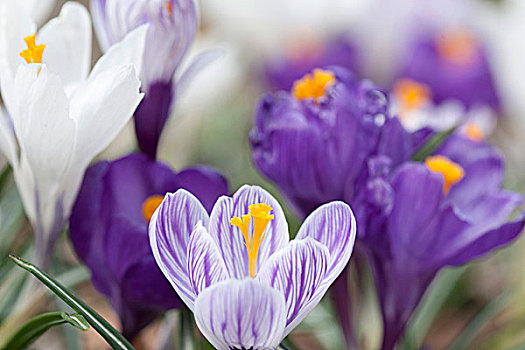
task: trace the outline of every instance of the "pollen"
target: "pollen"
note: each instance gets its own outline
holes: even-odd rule
[[[447,194],[452,186],[460,181],[464,176],[464,169],[458,164],[450,160],[447,156],[437,155],[426,158],[425,163],[428,168],[433,172],[438,173],[442,175],[444,179],[444,186],[443,190],[445,195]]]
[[[481,127],[477,124],[471,121],[470,121],[465,124],[464,132],[465,136],[474,141],[478,142],[482,141],[485,137],[485,135]]]
[[[170,16],[174,15],[173,14],[172,4],[169,0],[165,2],[165,5]]]
[[[320,98],[325,96],[327,88],[334,85],[336,81],[335,75],[331,71],[319,69],[314,69],[311,74],[307,74],[302,78],[294,82],[292,90],[293,95],[299,100],[310,99],[314,99],[315,102],[318,103]]]
[[[249,263],[248,271],[251,278],[255,277],[256,273],[258,253],[262,242],[265,236],[265,230],[270,221],[274,219],[274,215],[269,214],[272,209],[272,207],[260,202],[259,204],[253,204],[249,206],[249,213],[242,216],[242,219],[238,217],[233,217],[231,220],[231,224],[239,228],[243,235],[245,245],[247,250]]]
[[[164,198],[164,196],[158,195],[153,195],[149,197],[143,202],[142,209],[142,213],[144,218],[149,222],[157,208],[159,207],[162,202]]]
[[[476,40],[471,33],[464,29],[454,29],[446,32],[439,36],[436,41],[436,47],[440,56],[449,62],[457,64],[468,64],[476,57],[477,45]]]
[[[429,87],[425,85],[410,79],[399,79],[394,86],[393,91],[396,98],[399,102],[401,106],[401,114],[420,108],[430,101],[431,96],[431,92]]]
[[[44,50],[46,46],[42,44],[36,46],[36,33],[33,34],[24,38],[24,40],[28,48],[20,52],[20,56],[25,59],[28,64],[33,63],[42,63],[42,58]]]

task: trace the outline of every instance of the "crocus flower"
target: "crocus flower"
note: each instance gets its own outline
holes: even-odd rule
[[[173,108],[176,95],[180,95],[183,85],[188,83],[189,76],[193,75],[198,69],[212,59],[216,53],[209,52],[200,56],[193,61],[186,71],[181,74],[179,67],[192,43],[196,33],[198,24],[198,15],[195,0],[93,0],[91,4],[95,27],[98,38],[103,50],[107,50],[111,45],[123,39],[128,33],[144,23],[149,23],[144,56],[144,63],[140,76],[143,83],[142,88],[145,96],[134,116],[136,133],[140,149],[151,158],[155,158],[160,137],[165,124]]]
[[[91,51],[91,25],[88,12],[82,5],[73,2],[67,3],[63,6],[60,16],[50,21],[35,34],[36,26],[18,1],[6,0],[0,4],[0,77],[1,91],[6,110],[0,122],[3,138],[1,145],[3,152],[13,167],[14,175],[27,215],[35,231],[38,263],[45,265],[49,259],[52,248],[70,211],[84,172],[92,159],[109,144],[129,119],[142,97],[139,91],[140,82],[133,66],[140,67],[146,28],[139,28],[120,43],[111,48],[97,63],[90,73]]]
[[[218,349],[274,349],[291,330],[299,324],[318,303],[328,288],[347,264],[352,253],[356,230],[355,221],[350,206],[341,202],[334,202],[321,206],[306,219],[294,240],[290,242],[287,223],[279,203],[267,192],[256,186],[243,186],[231,197],[220,197],[209,216],[199,200],[183,189],[167,196],[152,217],[149,230],[151,247],[158,265],[186,305],[193,311],[198,327],[207,339]]]
[[[408,320],[437,271],[445,266],[463,264],[508,243],[520,233],[524,224],[523,218],[507,224],[510,214],[518,208],[523,198],[519,194],[502,190],[503,161],[498,151],[481,138],[474,137],[461,128],[422,163],[411,162],[411,158],[431,133],[427,128],[411,134],[388,112],[391,108],[386,97],[369,83],[351,79],[338,68],[316,71],[296,83],[292,93],[281,92],[263,97],[256,113],[255,127],[251,135],[254,162],[263,173],[276,183],[300,214],[305,216],[315,207],[332,200],[343,200],[354,208],[359,229],[357,246],[363,252],[374,271],[384,319],[384,349],[391,349],[401,334]],[[348,298],[346,294],[333,293],[337,298]],[[301,164],[309,164],[308,169],[301,168]],[[406,285],[412,286],[407,293]]]
[[[485,105],[500,111],[500,98],[497,91],[490,63],[486,49],[482,42],[469,31],[465,29],[450,29],[430,35],[426,35],[415,40],[404,53],[398,73],[398,77],[411,79],[427,85],[432,93],[432,98],[437,104],[449,99],[457,99],[469,107],[480,105]]]
[[[97,290],[109,297],[121,320],[125,336],[131,338],[143,327],[163,311],[182,305],[180,300],[173,291],[170,285],[157,266],[148,243],[148,224],[155,209],[161,202],[165,193],[184,188],[199,198],[208,212],[219,196],[227,193],[227,183],[223,176],[208,168],[203,167],[191,168],[175,173],[167,166],[162,163],[152,160],[141,154],[133,154],[114,161],[101,161],[88,168],[71,214],[70,225],[70,236],[78,256],[85,262],[92,272],[92,281]]]
[[[313,40],[300,43],[288,51],[274,57],[268,59],[263,69],[264,79],[272,90],[288,90],[292,88],[294,82],[315,68],[320,66],[337,65],[354,71],[358,71],[359,65],[359,58],[357,49],[350,39],[342,35],[340,35],[321,42]]]

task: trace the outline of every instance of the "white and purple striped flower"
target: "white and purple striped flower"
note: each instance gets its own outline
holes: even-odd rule
[[[289,241],[288,225],[280,205],[269,193],[257,186],[243,186],[231,197],[223,196],[218,199],[210,216],[196,197],[184,190],[168,194],[151,219],[149,231],[151,247],[157,263],[181,298],[195,315],[197,326],[206,337],[217,349],[271,349],[277,347],[283,338],[306,317],[309,312],[317,305],[327,290],[347,264],[351,256],[356,236],[356,223],[351,208],[343,202],[331,202],[320,207],[307,218],[293,241]]]

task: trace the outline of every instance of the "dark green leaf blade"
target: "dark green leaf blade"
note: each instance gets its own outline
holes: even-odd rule
[[[28,322],[19,329],[4,346],[2,350],[13,350],[24,349],[49,329],[54,326],[64,324],[69,324],[83,331],[89,329],[89,325],[81,314],[70,314],[63,312],[52,312],[44,314],[35,317]]]
[[[430,138],[430,140],[426,143],[412,156],[412,160],[416,162],[422,162],[438,148],[456,129],[458,127],[452,127],[452,128],[437,134]]]
[[[74,310],[83,316],[88,323],[100,334],[113,349],[118,350],[135,350],[129,341],[125,338],[102,317],[86,304],[75,296],[62,285],[46,273],[34,265],[10,254],[10,258],[18,265],[32,274],[50,289],[55,294]]]

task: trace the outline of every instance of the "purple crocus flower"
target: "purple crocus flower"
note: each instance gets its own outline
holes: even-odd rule
[[[135,129],[140,149],[151,158],[155,158],[159,141],[163,128],[172,109],[175,95],[179,93],[178,89],[180,80],[188,80],[182,77],[194,71],[196,66],[202,63],[194,62],[180,79],[175,79],[175,75],[178,71],[180,65],[193,41],[198,25],[198,18],[195,0],[92,0],[91,6],[96,32],[101,46],[104,51],[108,49],[110,45],[121,40],[133,29],[145,23],[149,25],[143,59],[144,63],[140,76],[145,96],[135,113]],[[201,56],[200,60],[210,59],[206,56]]]
[[[349,206],[342,202],[332,202],[319,207],[306,219],[294,240],[290,242],[287,223],[280,205],[268,192],[256,186],[243,186],[231,197],[220,197],[209,216],[199,200],[184,189],[168,195],[153,216],[149,227],[151,247],[158,265],[186,305],[193,311],[198,327],[207,339],[218,349],[274,349],[291,330],[298,325],[317,304],[330,286],[347,264],[352,253],[356,231],[355,219]]]
[[[98,291],[110,298],[112,305],[120,317],[125,335],[131,338],[139,331],[163,311],[182,305],[181,301],[172,291],[171,287],[157,266],[148,243],[148,221],[166,192],[184,188],[190,191],[202,201],[205,209],[209,211],[218,197],[227,192],[227,184],[225,179],[215,171],[204,167],[191,168],[175,173],[164,164],[149,159],[143,154],[134,154],[114,161],[104,161],[96,163],[87,170],[70,219],[70,236],[75,249],[80,259],[85,262],[91,271],[93,284]]]
[[[410,134],[403,128],[396,117],[389,115],[388,99],[369,82],[352,79],[348,72],[337,68],[315,72],[295,83],[292,93],[282,91],[264,96],[257,110],[251,138],[254,162],[261,172],[275,182],[300,215],[305,216],[315,207],[333,200],[342,200],[354,208],[359,229],[357,246],[374,270],[384,321],[384,349],[391,349],[403,331],[407,322],[438,270],[445,266],[463,264],[508,243],[520,233],[524,224],[523,217],[507,224],[508,218],[523,202],[520,194],[501,190],[503,175],[503,161],[498,151],[481,139],[469,137],[460,129],[423,163],[411,163],[411,158],[432,133],[427,128]],[[334,297],[348,298],[345,286],[337,285]],[[348,320],[345,314],[340,320]]]
[[[485,48],[480,41],[469,32],[462,29],[457,29],[446,32],[419,37],[407,50],[402,60],[398,76],[400,78],[409,78],[427,85],[430,89],[434,102],[439,103],[449,99],[457,99],[469,107],[480,105],[488,106],[496,110],[500,109],[501,103],[492,73],[489,59]]]
[[[359,71],[360,60],[358,51],[355,44],[346,36],[340,35],[322,42],[306,42],[300,47],[272,58],[267,61],[263,68],[263,76],[270,89],[275,90],[288,90],[292,88],[294,82],[317,67],[336,65],[355,71]]]

